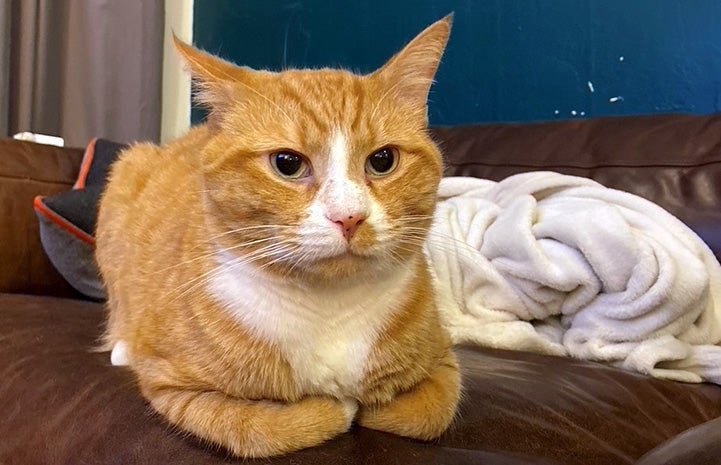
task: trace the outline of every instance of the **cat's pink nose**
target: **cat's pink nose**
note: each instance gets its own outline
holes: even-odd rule
[[[355,213],[354,214],[338,215],[327,215],[327,218],[332,222],[338,226],[347,241],[350,241],[355,234],[359,226],[365,221],[366,217],[365,214]]]

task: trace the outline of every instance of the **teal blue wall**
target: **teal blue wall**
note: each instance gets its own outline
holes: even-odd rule
[[[668,112],[710,113],[721,109],[721,0],[383,0],[194,0],[194,44],[243,65],[276,70],[288,67],[340,66],[362,72],[373,70],[427,25],[451,11],[456,12],[451,38],[431,96],[430,123],[444,125],[477,122],[550,120],[610,115]]]

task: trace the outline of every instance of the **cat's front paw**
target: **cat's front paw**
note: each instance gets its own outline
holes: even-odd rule
[[[449,356],[448,361],[436,369],[432,375],[419,383],[411,390],[398,395],[388,403],[379,405],[361,407],[357,416],[357,423],[361,426],[417,439],[426,440],[436,439],[450,426],[454,419],[460,394],[460,375],[454,360]]]

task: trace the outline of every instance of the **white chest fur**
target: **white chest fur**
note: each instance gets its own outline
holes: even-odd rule
[[[278,346],[291,366],[296,381],[307,393],[328,394],[340,397],[351,396],[357,392],[367,358],[377,337],[407,291],[407,285],[412,275],[411,267],[399,268],[371,282],[356,282],[333,287],[305,288],[279,280],[273,280],[242,267],[231,267],[221,264],[221,268],[209,281],[208,290],[215,300],[231,315],[261,338]]]

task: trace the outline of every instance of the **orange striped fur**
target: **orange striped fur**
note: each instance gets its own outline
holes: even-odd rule
[[[450,30],[450,17],[428,27],[378,71],[362,76],[339,70],[291,70],[274,73],[241,68],[176,41],[176,46],[201,87],[199,99],[211,108],[210,120],[162,147],[140,143],[125,151],[113,168],[100,207],[97,230],[97,259],[109,294],[106,348],[113,349],[113,362],[130,365],[149,404],[171,423],[242,457],[272,456],[315,445],[347,430],[352,423],[423,440],[436,438],[452,423],[459,394],[459,375],[449,338],[439,324],[422,245],[429,227],[442,167],[441,156],[427,134],[426,97]],[[287,179],[272,165],[278,151],[301,155],[307,173],[299,179]],[[369,170],[368,157],[386,147],[398,164],[382,175]]]

